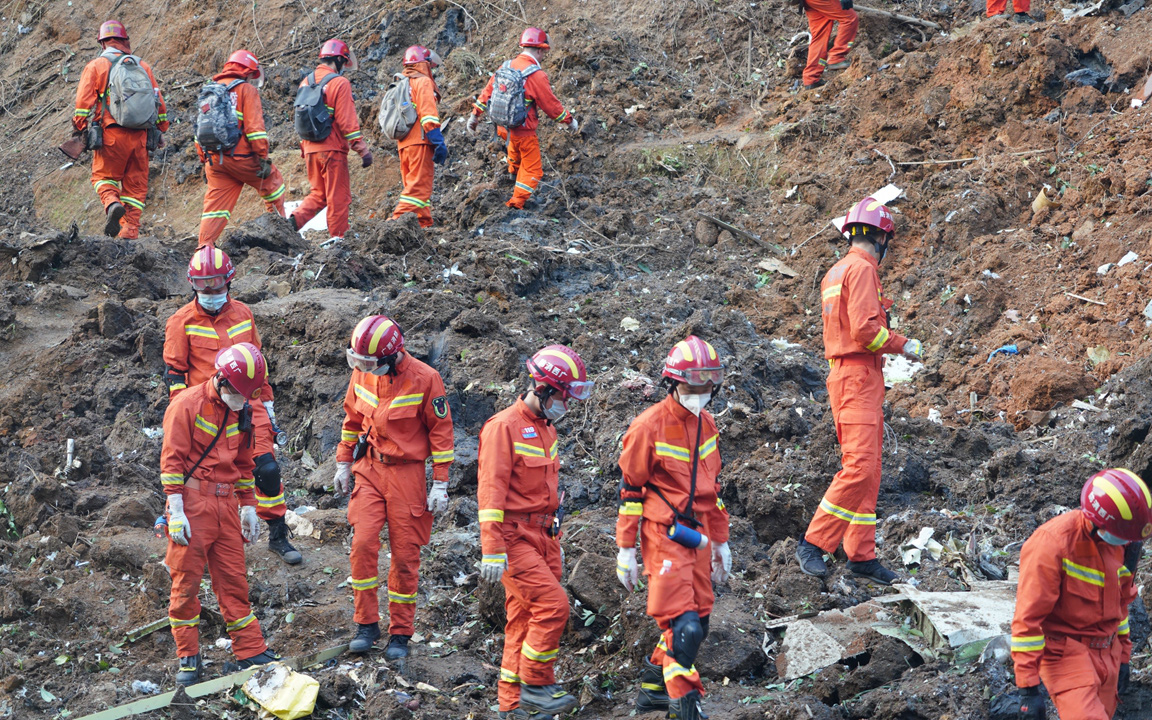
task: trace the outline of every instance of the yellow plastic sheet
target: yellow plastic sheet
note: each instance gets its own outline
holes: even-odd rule
[[[282,663],[271,663],[260,668],[243,686],[245,694],[267,711],[280,720],[293,720],[307,716],[313,712],[318,693],[319,682],[309,676],[293,671]]]

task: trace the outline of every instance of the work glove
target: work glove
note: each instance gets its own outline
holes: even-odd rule
[[[479,126],[480,116],[476,114],[472,114],[467,122],[466,129],[467,133],[471,136],[475,136]]]
[[[1129,686],[1130,676],[1130,667],[1129,663],[1124,663],[1119,667],[1118,686],[1118,694],[1122,695],[1126,694]]]
[[[840,5],[843,10],[849,10],[853,9],[854,5],[853,0],[840,0]]]
[[[257,178],[264,179],[268,178],[271,173],[273,167],[270,158],[264,157],[259,159],[259,168],[255,174]]]
[[[434,145],[433,164],[443,165],[446,161],[448,156],[448,149],[441,131],[438,127],[426,132],[425,137]]]
[[[727,542],[712,545],[712,558],[711,563],[712,569],[711,578],[714,584],[722,584],[728,580],[731,574],[732,557],[728,542]]]
[[[1134,97],[1131,101],[1130,106],[1132,109],[1136,109],[1140,108],[1144,104],[1143,100]]]
[[[617,561],[617,575],[619,580],[626,590],[632,592],[636,590],[639,580],[639,568],[636,555],[636,549],[634,548],[620,548],[618,552]]]
[[[338,462],[334,477],[334,488],[336,496],[348,495],[351,483],[351,469],[352,463],[348,462]]]
[[[903,350],[903,355],[910,360],[915,361],[919,361],[923,359],[923,346],[920,340],[910,339],[906,341]]]
[[[1047,720],[1044,698],[1040,692],[1038,685],[1030,688],[1023,688],[1019,690],[1020,705],[1018,713],[1019,720]]]
[[[507,557],[505,553],[491,555],[485,554],[482,557],[480,572],[481,578],[488,582],[493,583],[499,582],[507,568]]]
[[[367,150],[362,156],[362,168],[367,168],[371,166],[373,162],[373,156],[370,150]]]
[[[444,512],[448,508],[449,500],[447,490],[448,482],[434,481],[427,498],[427,511],[437,514]]]
[[[572,117],[570,122],[568,126],[569,131],[574,134],[578,134],[579,130],[579,124],[576,118]]]
[[[190,525],[184,512],[183,495],[169,495],[167,499],[168,533],[173,542],[186,547],[189,543],[191,532]]]
[[[259,527],[259,519],[254,506],[242,506],[239,511],[242,535],[245,542],[250,543],[254,543],[258,540],[260,532]]]

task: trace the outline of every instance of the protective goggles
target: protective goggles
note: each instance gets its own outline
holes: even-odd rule
[[[189,280],[193,288],[197,291],[216,291],[226,289],[228,282],[227,277],[222,276],[204,277],[190,277]]]
[[[701,386],[711,383],[719,385],[723,378],[723,368],[691,368],[684,371],[684,380],[688,385],[697,386]]]
[[[564,395],[566,397],[578,400],[586,400],[591,396],[594,386],[594,382],[589,380],[587,381],[572,381],[566,385]]]
[[[374,356],[367,356],[357,353],[351,348],[347,348],[346,353],[346,358],[348,365],[351,369],[363,372],[372,372],[378,368],[381,363],[381,359]]]

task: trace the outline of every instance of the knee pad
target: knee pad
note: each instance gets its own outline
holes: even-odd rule
[[[701,618],[700,621],[702,628],[702,637],[701,642],[706,639],[709,633],[710,627],[710,614]]]
[[[673,641],[673,657],[679,665],[685,668],[691,668],[698,653],[699,648],[705,636],[705,629],[697,612],[691,611],[679,616],[672,621]]]
[[[254,458],[255,465],[254,472],[254,478],[257,489],[266,497],[273,497],[279,494],[281,479],[280,467],[273,453],[265,453]]]

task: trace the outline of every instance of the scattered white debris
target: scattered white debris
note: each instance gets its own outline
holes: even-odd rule
[[[901,383],[909,382],[915,374],[924,368],[924,363],[910,361],[902,355],[889,355],[886,359],[883,370],[883,374],[886,385],[890,386]]]
[[[626,331],[631,332],[639,331],[641,325],[639,321],[630,317],[624,317],[620,323],[620,327]]]
[[[1129,251],[1118,261],[1117,266],[1122,267],[1135,261],[1139,259],[1139,255],[1135,252]]]
[[[148,439],[159,439],[163,437],[163,431],[162,427],[146,427],[141,430]]]
[[[161,690],[159,685],[150,681],[142,680],[137,680],[132,682],[131,687],[132,691],[138,694],[149,695],[158,693]]]
[[[215,647],[222,650],[230,651],[232,646],[232,641],[228,638],[219,638],[215,643]]]
[[[929,421],[942,426],[942,415],[939,409],[933,408],[928,411],[927,418]]]
[[[782,338],[777,338],[770,341],[770,345],[776,350],[782,352],[794,348],[798,348],[802,346],[797,343],[792,343],[781,337]],[[1150,307],[1152,307],[1152,303],[1150,303]]]

